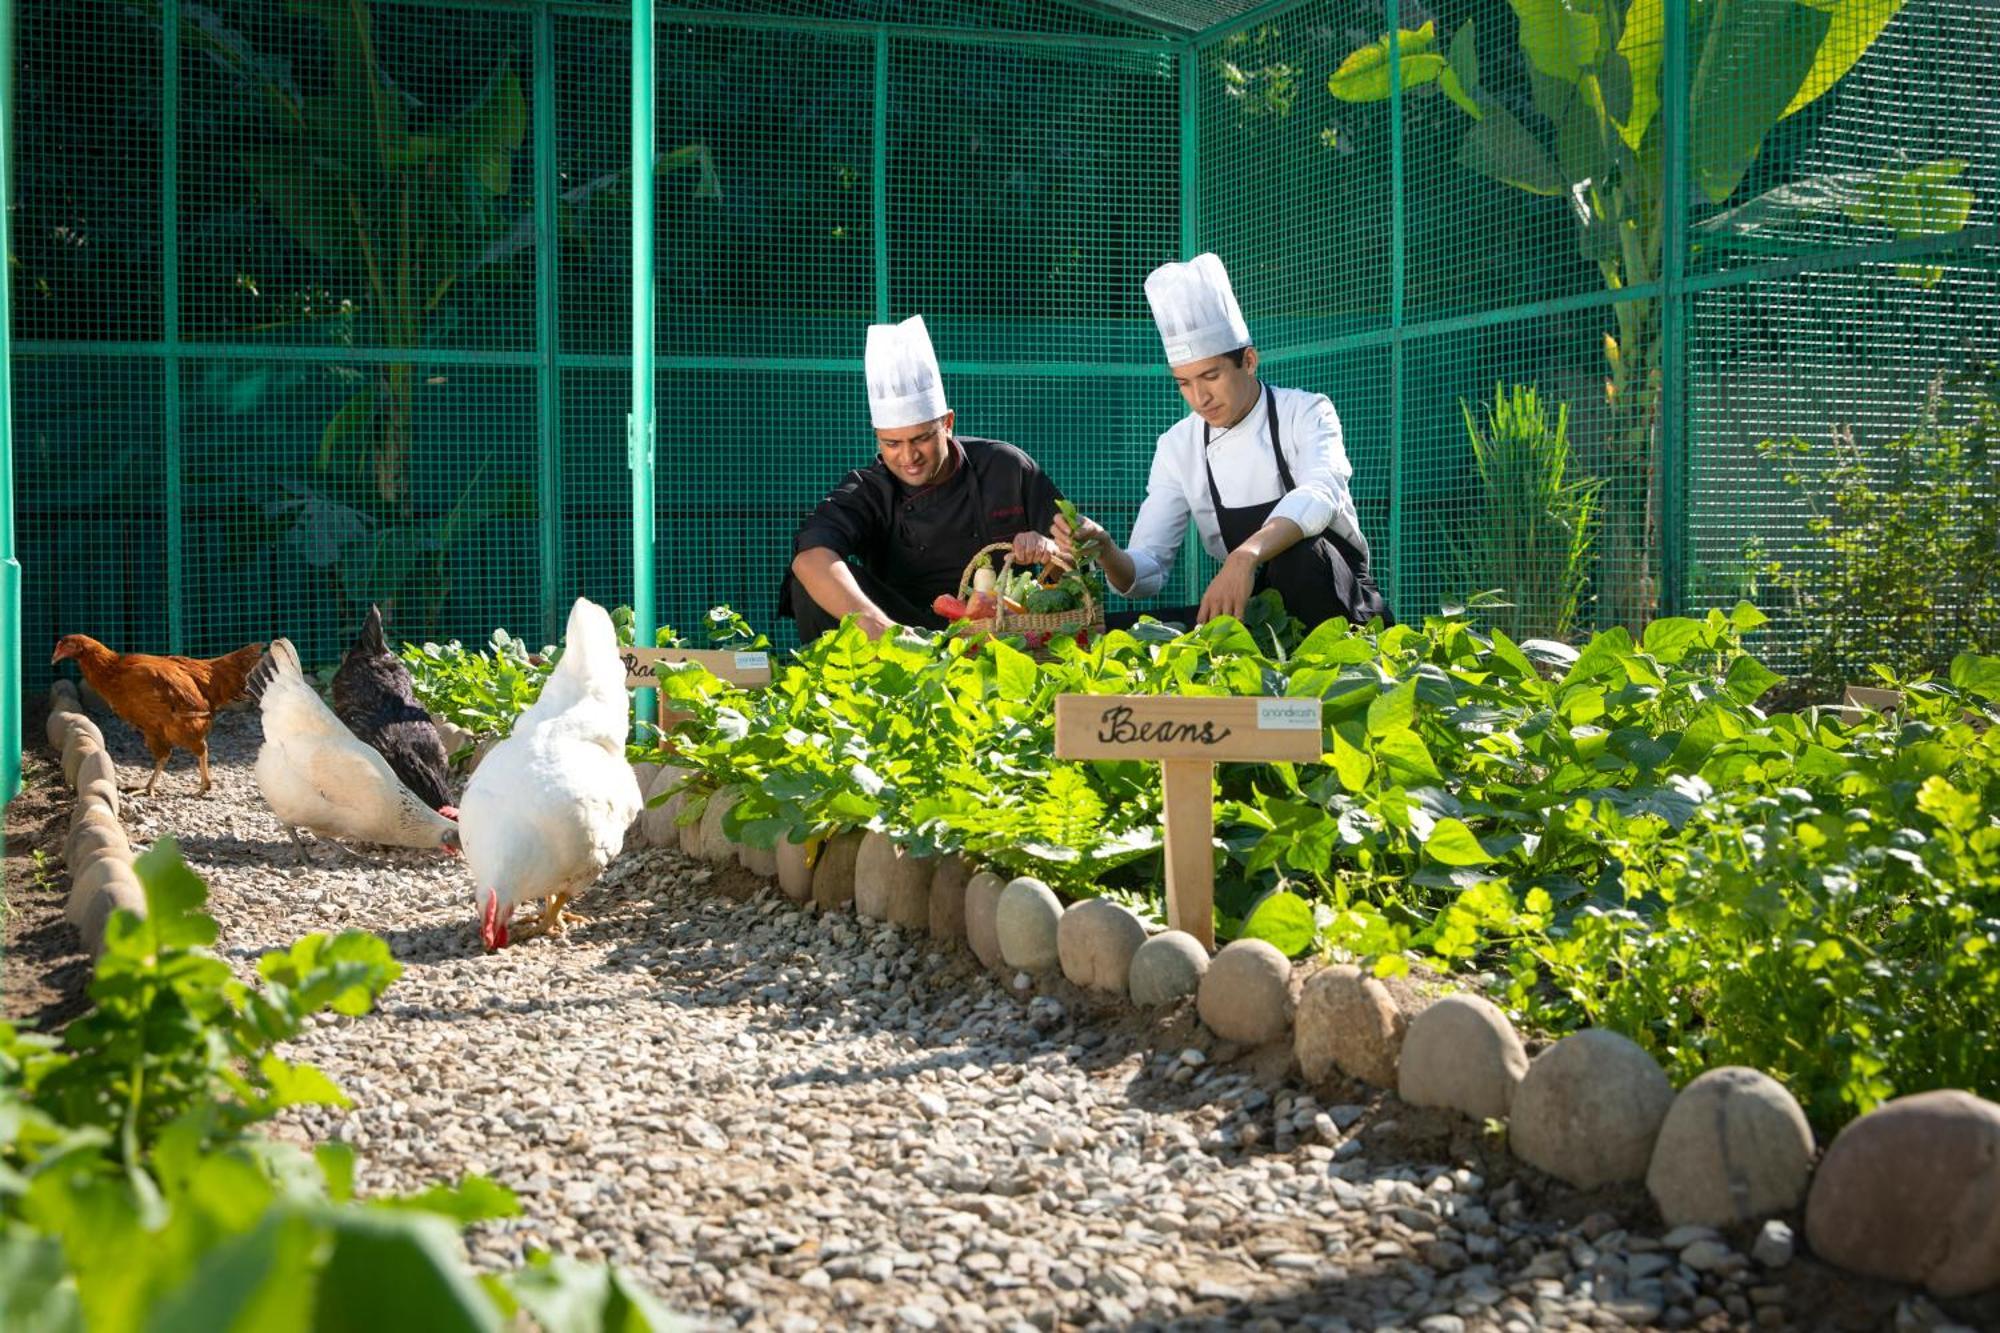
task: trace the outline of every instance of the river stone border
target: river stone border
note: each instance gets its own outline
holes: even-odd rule
[[[120,816],[121,800],[105,740],[96,723],[85,713],[77,687],[67,679],[57,679],[50,688],[45,738],[62,757],[62,773],[77,796],[64,844],[64,860],[72,883],[64,913],[93,960],[102,953],[106,926],[114,911],[126,910],[143,917],[147,910],[144,892],[133,868],[134,854]]]
[[[1633,1099],[1663,1108],[1637,1129],[1625,1117],[1584,1114],[1581,1109],[1545,1115],[1530,1138],[1542,1146],[1533,1156],[1563,1159],[1555,1178],[1615,1176],[1629,1181],[1648,1176],[1648,1194],[1670,1219],[1728,1206],[1730,1221],[1758,1243],[1741,1254],[1707,1225],[1676,1225],[1657,1243],[1692,1271],[1780,1269],[1791,1262],[1792,1246],[1772,1243],[1772,1232],[1792,1233],[1779,1214],[1794,1212],[1817,1181],[1813,1157],[1818,1151],[1795,1098],[1774,1080],[1753,1071],[1715,1071],[1676,1090],[1651,1055],[1609,1030],[1584,1029],[1509,1070],[1508,1097],[1519,1082],[1543,1083],[1558,1074],[1554,1063],[1575,1063],[1578,1050],[1614,1049],[1618,1056],[1590,1096]],[[1292,1046],[1292,1070],[1319,1069],[1305,1084],[1319,1083],[1329,1075],[1325,1032],[1297,1024],[1302,977],[1290,961],[1268,946],[1245,948],[1243,940],[1204,960],[1212,966],[1189,977],[1187,990],[1165,1001],[1178,1006],[1196,1002],[1197,989],[1207,995],[1196,1011],[1223,1045],[1239,1051],[1256,1048],[1250,1039],[1263,1038],[1263,1047]],[[1446,1000],[1482,1009],[1486,1024],[1416,1023],[1412,1014],[1401,1014],[1400,1041],[1370,1041],[1371,1075],[1390,1078],[1412,1063],[1431,1068],[1463,1068],[1491,1058],[1495,1040],[1511,1051],[1527,1049],[1505,1014],[1478,995],[1459,992]],[[992,907],[982,909],[971,883],[983,873],[974,862],[952,857],[933,862],[933,883],[951,897],[946,912],[927,914],[928,932],[910,901],[906,931],[931,937],[934,947],[970,949]],[[1114,952],[1127,964],[1126,988],[1108,992],[1103,977],[1117,973],[1087,949],[1072,949],[1076,961],[1036,958],[1032,969],[999,957],[979,961],[1024,993],[1041,976],[1063,975],[1081,989],[1120,994],[1135,1010],[1157,1009],[1142,970],[1131,966],[1122,943]],[[1977,1135],[1941,1136],[1921,1147],[1935,1158],[1915,1168],[1940,1179],[1982,1180],[1994,1170]],[[1105,899],[1061,903],[1053,945],[1062,932],[1130,935],[1130,926],[1110,919],[1121,914],[1151,943],[1180,932],[1150,932],[1130,911]],[[1903,1273],[1904,1280],[1944,1297],[1968,1295],[1968,1280],[2000,1284],[2000,1258]],[[1913,1253],[1963,1252],[1967,1218],[1940,1213],[1898,1220],[1921,1234],[1910,1237]],[[1738,1162],[1745,1123],[1792,1125],[1805,1139],[1779,1161]],[[1860,1189],[1813,1193],[1815,1230],[1829,1233],[1843,1225],[1857,1230],[1868,1225],[1867,1216],[1838,1217],[1834,1210],[1877,1211],[1879,1202]],[[1226,997],[1216,989],[1237,967],[1212,967],[1231,949],[1255,956],[1255,986]],[[1866,1139],[1868,1123],[1886,1112],[1893,1118],[1908,1112],[1901,1098],[1849,1124],[1841,1135]],[[1957,1091],[1971,1118],[2000,1126],[2000,1105]],[[1708,1167],[1702,1208],[1689,1208],[1685,1178],[1701,1173],[1697,1163],[1725,1163]],[[1489,1099],[1476,1108],[1443,1102],[1445,1108],[1475,1121],[1506,1118]],[[888,890],[856,884],[855,898],[872,903]],[[1616,1171],[1575,1169],[1584,1162],[1619,1161]],[[2000,1224],[2000,1203],[1974,1225]],[[1215,1032],[1204,1009],[1221,1017],[1229,1032]],[[760,860],[738,846],[738,861],[749,867]],[[910,899],[915,890],[901,883],[893,891],[899,899]],[[854,910],[853,900],[816,910]],[[1548,1069],[1536,1068],[1554,1051],[1558,1058]],[[889,837],[876,831],[868,836],[884,844]],[[1310,979],[1326,986],[1322,970]],[[1838,1256],[1820,1255],[1823,1262],[1837,1263]],[[1536,1165],[1515,1148],[1514,1157]],[[1663,1085],[1670,1100],[1659,1103]],[[1675,1130],[1662,1136],[1663,1123]]]

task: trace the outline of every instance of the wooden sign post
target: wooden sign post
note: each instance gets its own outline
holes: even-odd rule
[[[1067,759],[1147,759],[1161,762],[1164,794],[1164,841],[1168,922],[1213,949],[1213,765],[1225,761],[1314,761],[1323,755],[1320,699],[1314,698],[1064,695],[1056,699],[1056,757]]]
[[[630,689],[657,688],[659,667],[666,664],[691,663],[699,665],[726,682],[744,688],[761,688],[770,684],[772,677],[769,653],[763,651],[741,652],[727,650],[623,647],[621,653],[627,672],[626,688]],[[688,714],[663,710],[657,714],[658,724],[663,730],[686,718]]]

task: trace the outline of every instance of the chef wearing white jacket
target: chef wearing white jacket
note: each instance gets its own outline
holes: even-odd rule
[[[1161,619],[1241,617],[1254,594],[1263,587],[1276,588],[1290,614],[1311,626],[1339,616],[1356,625],[1391,616],[1369,573],[1369,549],[1347,484],[1352,473],[1335,410],[1325,395],[1266,385],[1257,377],[1258,357],[1222,262],[1207,252],[1188,263],[1166,263],[1149,275],[1145,287],[1172,374],[1192,413],[1158,438],[1146,494],[1127,547],[1118,549],[1101,526],[1085,517],[1076,533],[1058,516],[1051,532],[1066,558],[1078,544],[1094,546],[1112,588],[1130,598],[1156,595],[1171,572],[1190,519],[1205,549],[1223,563],[1196,608],[1162,614]]]

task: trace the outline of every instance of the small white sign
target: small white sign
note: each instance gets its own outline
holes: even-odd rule
[[[735,656],[735,666],[737,670],[755,670],[768,669],[769,663],[768,654],[764,652],[737,652]]]
[[[1259,699],[1256,726],[1260,730],[1316,730],[1321,726],[1319,701],[1315,699]]]

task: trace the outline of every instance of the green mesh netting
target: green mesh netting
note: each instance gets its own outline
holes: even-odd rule
[[[869,321],[926,315],[964,431],[1017,442],[1121,536],[1138,507],[1155,437],[1179,416],[1140,285],[1156,263],[1211,248],[1225,259],[1273,381],[1328,393],[1342,417],[1360,514],[1400,616],[1511,582],[1516,629],[1571,591],[1573,630],[1761,594],[1758,561],[1818,559],[1801,500],[1756,447],[1767,437],[1870,443],[1911,425],[1937,375],[2000,349],[1998,10],[1973,0],[1730,9],[1630,2],[1587,7],[1596,36],[1552,50],[1505,0],[1399,7],[1401,91],[1349,61],[1392,21],[1382,3],[806,3],[710,4],[662,10],[656,39],[657,619],[684,628],[720,600],[769,629],[796,522],[842,471],[871,456],[859,357]],[[83,630],[120,647],[212,653],[283,632],[325,661],[377,600],[403,637],[554,636],[568,598],[631,599],[629,8],[559,0],[496,8],[390,0],[312,14],[246,0],[21,1],[11,201],[14,485],[26,687],[40,689],[55,636]],[[1556,450],[1589,504],[1592,539],[1572,560],[1498,545],[1546,537],[1563,515],[1523,511],[1496,468]],[[1826,46],[1859,58],[1792,114],[1770,93],[1775,71]],[[1190,559],[1161,602],[1196,597],[1209,562]]]

